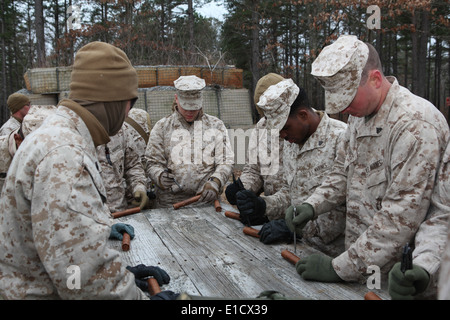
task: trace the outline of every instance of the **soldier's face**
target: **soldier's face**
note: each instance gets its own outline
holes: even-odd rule
[[[377,75],[373,70],[368,77],[366,83],[360,85],[355,96],[353,100],[350,104],[342,113],[351,115],[357,117],[361,117],[368,116],[374,113],[376,113],[381,105],[380,102],[380,90],[381,80],[379,71]]]
[[[177,99],[177,104],[179,113],[183,116],[186,121],[186,122],[190,123],[194,121],[197,117],[200,111],[201,110],[186,110],[182,108]]]
[[[30,109],[31,105],[30,103],[26,105],[25,105],[19,110],[18,115],[22,120],[25,116],[26,116]]]
[[[310,124],[308,120],[309,119],[305,111],[299,110],[297,114],[289,116],[284,126],[280,131],[280,137],[291,143],[303,144],[309,136]]]

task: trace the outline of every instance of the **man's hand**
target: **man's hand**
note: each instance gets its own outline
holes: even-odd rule
[[[170,170],[164,170],[160,175],[158,180],[159,182],[159,186],[164,190],[166,190],[172,187],[175,183],[173,174],[168,171]]]
[[[179,296],[181,294],[168,290],[164,291],[162,291],[150,297],[151,300],[159,300],[157,301],[164,300],[176,300]]]
[[[149,201],[146,191],[137,191],[133,193],[134,200],[132,201],[132,205],[135,206],[139,206],[142,211],[147,205]]]
[[[393,267],[389,273],[388,278],[388,290],[390,295],[393,300],[412,300],[414,295],[418,294],[424,291],[427,287],[429,283],[430,279],[428,272],[421,267],[413,264],[412,269],[406,270],[404,274],[401,270],[401,263],[397,262]]]
[[[201,196],[199,200],[199,202],[209,202],[218,199],[219,192],[220,188],[220,182],[217,178],[213,178],[209,180],[208,180],[203,187],[202,191],[200,192]]]
[[[265,223],[259,232],[260,240],[262,242],[265,244],[269,244],[281,241],[291,242],[294,236],[294,235],[288,228],[286,224],[284,219],[280,219],[278,220],[273,220]]]
[[[229,203],[233,205],[236,205],[237,202],[236,197],[237,192],[238,192],[244,189],[243,186],[242,182],[239,177],[237,180],[233,181],[233,183],[229,184],[226,189],[225,192],[226,197]]]
[[[307,280],[311,280],[325,282],[338,282],[342,281],[335,271],[332,265],[332,258],[322,254],[312,254],[312,255],[298,261],[295,266],[297,271],[303,279]]]
[[[263,198],[255,195],[252,191],[248,190],[243,190],[236,193],[237,205],[238,209],[240,213],[240,218],[243,223],[248,223],[252,225],[259,225],[263,224],[268,221],[267,217],[265,215],[266,208],[266,204]]]
[[[113,225],[112,225],[109,239],[114,239],[122,241],[123,239],[123,233],[127,232],[130,236],[130,239],[133,239],[135,235],[133,226],[127,224],[121,223],[117,223]]]
[[[170,283],[170,278],[166,271],[156,266],[148,266],[141,264],[134,267],[127,266],[126,269],[133,273],[135,277],[135,281],[137,286],[143,291],[148,291],[148,284],[146,278],[150,277],[154,277],[157,281],[160,286],[166,284]]]
[[[312,206],[306,203],[304,203],[299,206],[295,206],[296,210],[295,217],[294,219],[294,205],[290,206],[285,212],[285,218],[286,224],[290,231],[293,232],[295,231],[297,235],[302,235],[303,229],[307,223],[314,217],[314,210]]]

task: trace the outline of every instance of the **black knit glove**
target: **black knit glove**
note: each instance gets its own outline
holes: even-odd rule
[[[247,190],[243,190],[236,193],[237,205],[240,212],[241,221],[245,224],[255,225],[259,225],[263,224],[268,221],[267,217],[265,215],[266,208],[266,204],[263,198],[257,196],[251,191]]]

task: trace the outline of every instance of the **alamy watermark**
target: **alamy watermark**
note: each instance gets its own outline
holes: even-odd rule
[[[70,30],[76,30],[81,29],[81,8],[76,5],[72,5],[68,7],[67,12],[69,16],[67,20],[67,29]]]
[[[81,270],[79,266],[75,265],[71,265],[66,269],[66,273],[69,274],[66,281],[66,285],[69,290],[81,289]]]
[[[367,28],[371,30],[376,29],[381,29],[381,11],[378,5],[371,5],[367,8],[366,12],[367,14],[371,14],[368,18],[366,22],[366,24]]]
[[[81,10],[80,6],[76,5],[70,5],[67,10],[68,17],[67,22],[67,26],[68,30],[76,30],[81,29]],[[371,30],[376,29],[381,29],[381,11],[379,5],[371,5],[367,7],[366,13],[371,14],[366,21],[367,28]]]
[[[369,265],[367,269],[367,274],[371,274],[367,279],[366,284],[368,289],[370,290],[377,289],[381,289],[381,274],[380,267],[376,265]]]

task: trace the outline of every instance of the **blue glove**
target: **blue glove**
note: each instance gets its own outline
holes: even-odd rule
[[[121,223],[115,223],[111,228],[110,236],[109,239],[116,239],[121,241],[123,238],[123,233],[125,232],[129,234],[131,239],[133,239],[135,235],[133,226],[127,224]]]

